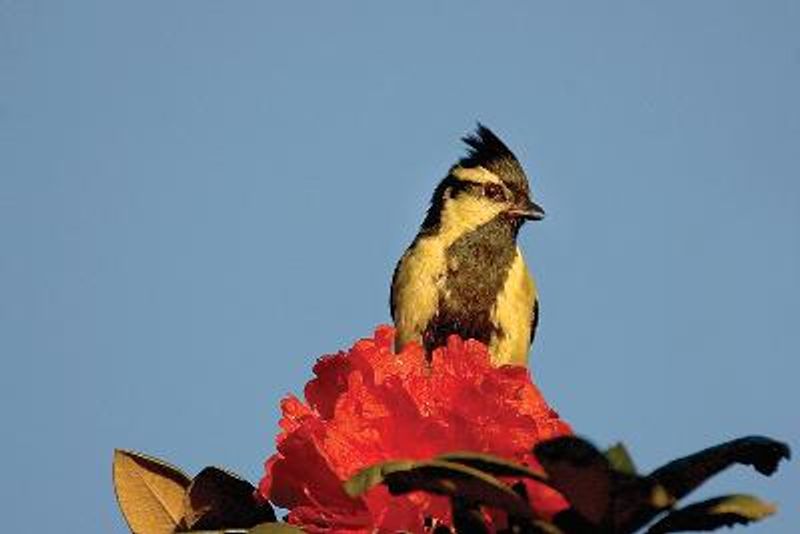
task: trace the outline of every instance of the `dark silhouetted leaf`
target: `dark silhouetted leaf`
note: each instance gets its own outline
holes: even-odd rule
[[[419,463],[407,471],[396,471],[385,476],[385,484],[394,495],[420,490],[427,491],[451,497],[458,497],[469,503],[480,504],[502,509],[512,515],[523,517],[528,517],[532,514],[528,503],[523,500],[509,487],[490,475],[460,464],[440,461],[430,461]]]
[[[606,530],[616,532],[627,532],[644,524],[673,503],[673,500],[659,484],[646,478],[613,469],[607,458],[589,442],[580,438],[569,436],[554,439],[537,445],[534,452],[545,470],[552,486],[565,496],[572,506],[572,514],[578,514],[579,518],[568,514],[562,517],[559,525],[569,531],[577,529],[564,527],[567,521],[574,526],[586,523],[592,525],[592,530]]]
[[[566,497],[574,509],[592,524],[599,525],[603,523],[609,512],[611,504],[612,480],[609,462],[592,444],[585,440],[570,435],[539,443],[534,449],[534,453],[546,472],[551,485]]]
[[[637,471],[633,460],[624,444],[620,442],[607,449],[604,454],[609,463],[610,467],[614,470],[629,475],[637,475]]]
[[[113,464],[113,475],[115,491],[119,505],[131,531],[139,533],[156,534],[170,534],[182,525],[184,509],[183,505],[185,492],[190,483],[189,477],[175,467],[158,459],[131,451],[115,450]]]
[[[265,522],[249,529],[235,528],[229,528],[213,530],[195,530],[189,531],[193,534],[304,534],[305,531],[297,527],[285,523],[275,522]]]
[[[763,502],[757,498],[749,495],[730,495],[703,501],[672,512],[652,526],[648,531],[649,534],[660,534],[672,532],[699,531],[707,531],[716,529],[723,526],[732,526],[736,524],[745,524],[762,519],[775,513],[776,509],[773,505]]]
[[[547,483],[546,476],[544,473],[534,471],[522,465],[494,456],[487,454],[468,452],[453,452],[438,456],[436,459],[449,462],[458,463],[487,473],[497,477],[521,477],[528,478],[542,482]]]
[[[648,477],[664,486],[670,494],[679,499],[695,489],[708,479],[735,463],[751,465],[759,472],[765,475],[771,475],[776,469],[781,459],[787,459],[791,456],[789,448],[786,444],[761,436],[751,436],[730,441],[701,451],[686,457],[675,460],[652,472]]]
[[[609,520],[615,532],[632,532],[649,522],[657,515],[674,505],[675,500],[661,485],[644,477],[634,477],[614,472],[614,478],[612,502],[612,509]]]
[[[377,484],[385,484],[393,494],[425,491],[454,498],[454,516],[465,529],[474,531],[484,527],[477,511],[479,504],[502,509],[509,513],[509,532],[582,533],[631,533],[644,526],[705,480],[733,463],[753,465],[760,473],[769,474],[775,471],[781,459],[789,457],[789,449],[785,444],[763,437],[741,438],[672,462],[646,476],[637,475],[635,466],[624,445],[616,445],[603,454],[588,441],[570,435],[539,443],[533,451],[546,472],[545,476],[527,468],[490,455],[462,452],[448,453],[430,461],[396,461],[383,463],[360,471],[344,485],[349,495],[357,496]],[[733,496],[694,505],[672,513],[659,524],[660,532],[674,531],[679,528],[709,528],[758,519],[774,512],[773,508],[749,497]],[[552,524],[533,519],[523,491],[514,492],[495,477],[528,477],[550,485],[564,495],[572,507],[559,514]]]
[[[519,497],[513,490],[491,475],[461,464],[436,460],[430,461],[393,461],[369,467],[360,471],[345,483],[345,489],[350,496],[357,496],[379,483],[385,484],[393,494],[401,494],[414,491],[425,491],[450,497],[457,497],[470,504],[481,504],[505,510],[510,514],[522,517],[530,517],[531,513],[528,503]]]
[[[255,488],[247,481],[237,476],[215,467],[206,467],[194,478],[186,492],[184,504],[186,526],[192,530],[205,530],[227,528],[249,528],[261,523],[275,520],[275,515],[269,503],[258,503],[254,496]]]
[[[267,522],[256,526],[247,531],[247,534],[302,534],[305,532],[301,529],[284,523]]]
[[[479,507],[455,497],[451,499],[452,507],[453,525],[457,533],[463,533],[488,534],[490,531],[484,520],[483,514],[481,512]]]
[[[534,534],[566,534],[567,531],[564,531],[554,524],[543,520],[533,520],[527,528],[529,530],[523,530],[523,532]]]
[[[591,524],[576,511],[572,507],[560,512],[553,518],[552,523],[562,532],[569,534],[587,534],[604,531]]]

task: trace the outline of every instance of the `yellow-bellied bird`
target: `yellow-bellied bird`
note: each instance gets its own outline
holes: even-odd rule
[[[469,147],[467,155],[455,164],[435,189],[427,214],[416,237],[395,267],[390,298],[392,315],[396,328],[396,347],[399,351],[407,342],[416,341],[430,354],[433,348],[443,345],[450,334],[476,339],[488,345],[495,365],[508,364],[526,365],[529,348],[534,336],[539,316],[537,290],[515,240],[525,220],[541,220],[544,215],[543,209],[532,201],[528,180],[518,160],[500,139],[486,127],[479,123],[476,132],[462,139]]]

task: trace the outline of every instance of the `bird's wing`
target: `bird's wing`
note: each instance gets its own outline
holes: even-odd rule
[[[532,345],[534,340],[539,321],[540,310],[539,301],[536,297],[532,310],[531,324],[530,341],[530,345]]]
[[[396,312],[397,303],[398,295],[398,291],[396,287],[398,280],[398,274],[400,270],[402,262],[402,257],[396,264],[393,272],[390,290],[389,301],[390,309],[390,313],[393,321],[397,321]]]

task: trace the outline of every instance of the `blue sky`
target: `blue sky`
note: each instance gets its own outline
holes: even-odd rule
[[[73,532],[125,532],[111,489],[110,464],[113,447],[135,448],[168,459],[194,473],[206,464],[221,464],[257,482],[274,441],[280,397],[302,390],[316,356],[343,348],[388,319],[388,286],[393,265],[414,235],[434,185],[463,150],[459,139],[480,119],[504,138],[529,171],[535,196],[548,212],[546,221],[524,228],[520,241],[540,287],[543,317],[531,360],[537,381],[555,407],[577,430],[604,445],[624,439],[643,469],[729,438],[758,432],[800,444],[798,411],[800,264],[800,4],[794,2],[406,2],[389,6],[363,2],[273,4],[262,2],[28,2],[0,1],[0,340],[4,475],[0,492],[8,531],[35,527]],[[750,532],[790,533],[800,521],[797,461],[767,480],[744,468],[727,473],[698,496],[747,490],[781,504],[781,514]]]

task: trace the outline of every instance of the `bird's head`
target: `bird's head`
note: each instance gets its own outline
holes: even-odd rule
[[[544,216],[544,210],[532,200],[527,176],[515,156],[495,134],[483,125],[478,124],[477,130],[462,139],[469,147],[467,155],[457,162],[439,184],[434,192],[428,212],[422,227],[423,231],[460,235],[496,219],[500,218],[516,230],[527,220],[541,220]]]

